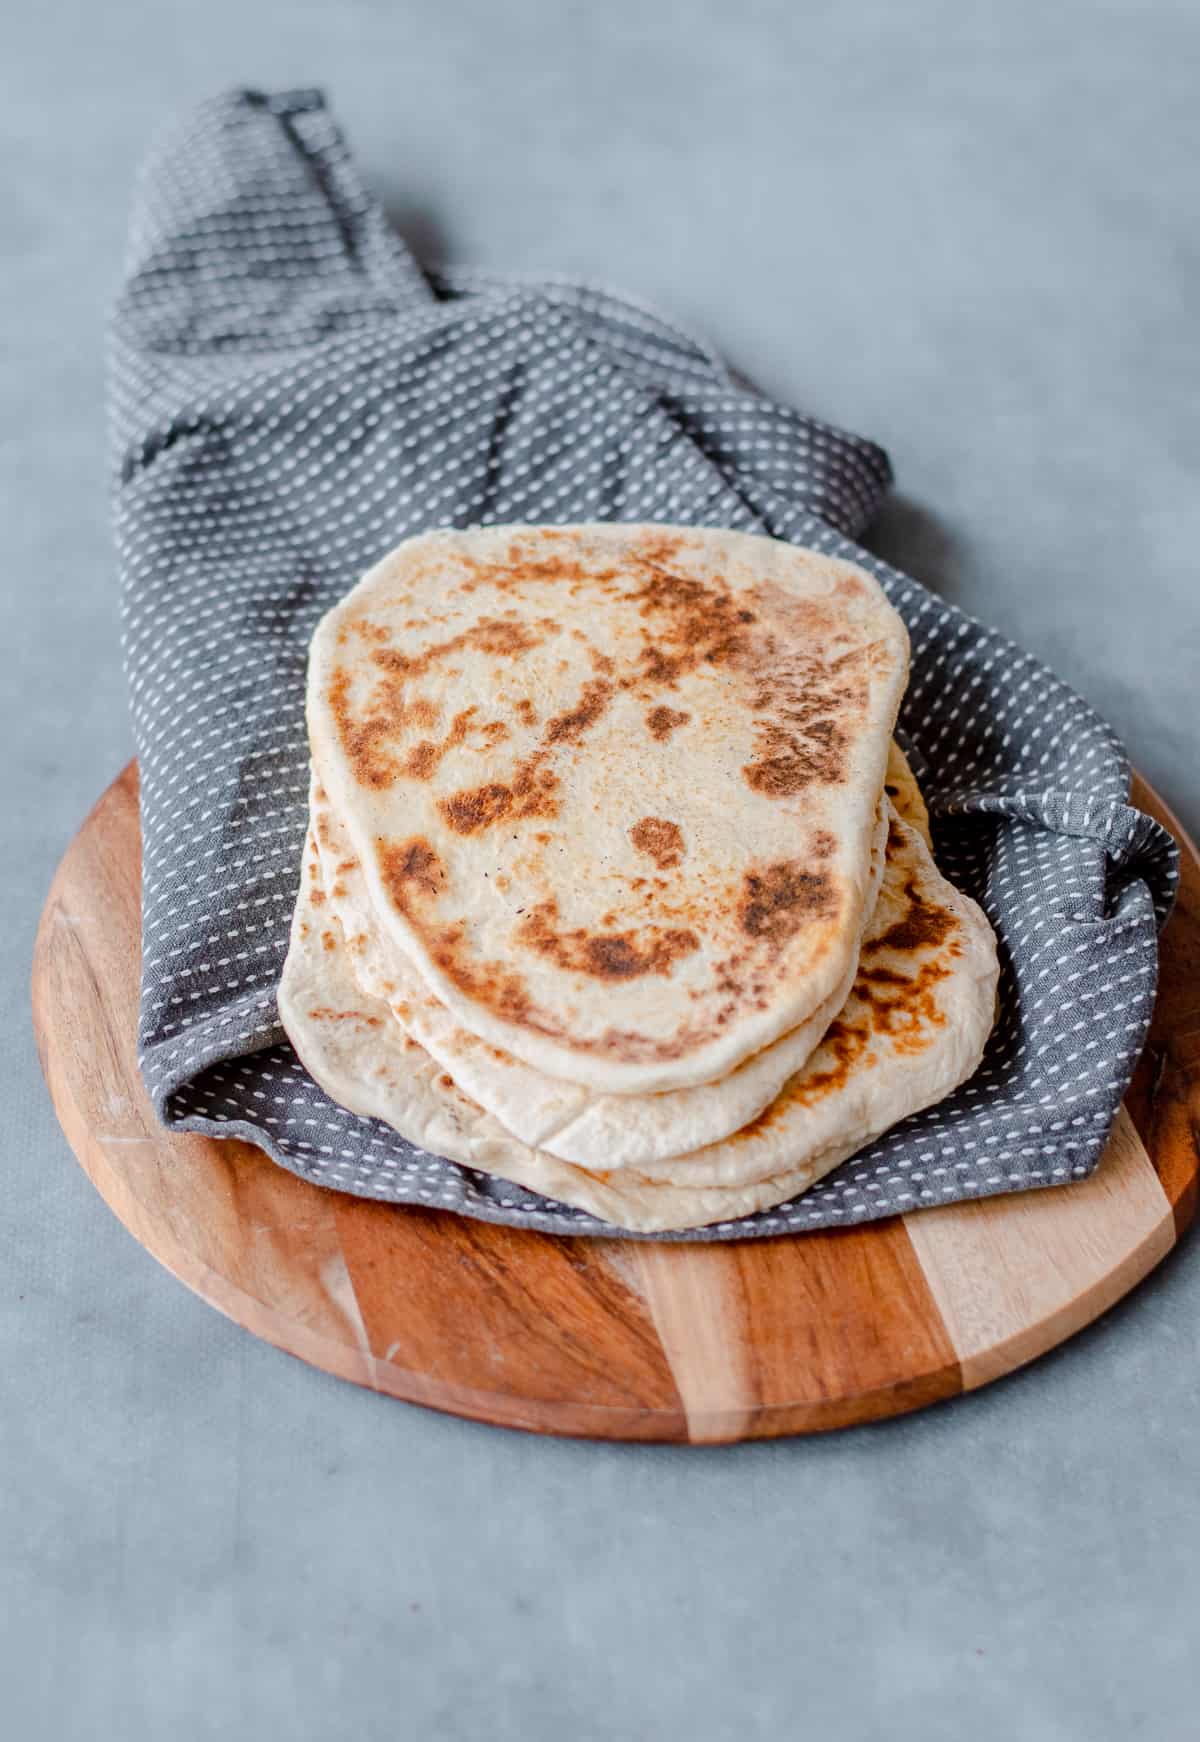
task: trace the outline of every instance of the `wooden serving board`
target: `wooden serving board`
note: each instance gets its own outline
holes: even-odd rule
[[[706,1246],[557,1238],[333,1193],[300,1181],[246,1142],[167,1133],[155,1120],[134,1061],[139,958],[139,844],[136,770],[131,764],[102,797],[59,866],[41,921],[33,972],[34,1019],[44,1071],[61,1123],[86,1173],[135,1238],[180,1280],[254,1334],[331,1373],[400,1398],[510,1427],[610,1439],[710,1442],[816,1431],[900,1413],[984,1384],[1057,1345],[1109,1307],[1170,1251],[1196,1208],[1200,1128],[1200,860],[1187,842],[1180,903],[1164,937],[1160,998],[1148,1047],[1102,1163],[1085,1183],[935,1209],[858,1228]],[[1185,839],[1155,795],[1140,783],[1133,797]]]

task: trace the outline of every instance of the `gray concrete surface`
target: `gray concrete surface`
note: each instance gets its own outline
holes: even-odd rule
[[[1020,1377],[915,1419],[813,1442],[691,1453],[542,1442],[407,1409],[336,1384],[250,1340],[161,1273],[103,1209],[69,1155],[42,1090],[28,1028],[26,977],[36,913],[55,861],[89,802],[129,753],[102,469],[101,318],[118,267],[129,181],[147,134],[173,110],[229,83],[326,83],[369,170],[422,246],[455,258],[600,275],[647,295],[704,329],[769,390],[880,438],[894,454],[901,494],[878,528],[878,548],[1048,658],[1120,725],[1137,759],[1195,828],[1200,416],[1196,259],[1198,9],[1183,0],[1067,0],[1061,4],[731,4],[212,0],[203,5],[42,0],[8,18],[0,82],[0,392],[6,923],[0,935],[6,1179],[0,1199],[0,1729],[15,1740],[240,1738],[591,1739],[821,1737],[1043,1742],[1181,1742],[1198,1734],[1200,1275],[1194,1242],[1097,1328]]]

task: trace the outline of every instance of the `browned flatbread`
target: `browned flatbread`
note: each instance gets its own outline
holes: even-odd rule
[[[728,1220],[790,1199],[895,1122],[939,1100],[974,1071],[991,1025],[998,968],[993,934],[979,909],[940,877],[919,835],[893,815],[883,884],[849,999],[806,1064],[759,1117],[721,1141],[651,1166],[586,1170],[522,1143],[468,1097],[399,1023],[386,1002],[360,990],[341,928],[324,903],[319,855],[312,843],[279,997],[281,1017],[303,1063],[333,1098],[355,1111],[383,1119],[416,1145],[582,1208],[633,1231],[664,1231]]]
[[[871,845],[891,730],[907,672],[907,635],[873,578],[853,565],[761,537],[699,529],[606,525],[435,534],[406,544],[377,567],[317,629],[310,662],[309,725],[314,767],[359,860],[380,926],[464,1028],[548,1075],[616,1094],[659,1092],[715,1081],[816,1013],[845,981],[869,913]]]

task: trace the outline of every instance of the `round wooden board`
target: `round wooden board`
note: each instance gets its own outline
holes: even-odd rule
[[[1170,1250],[1195,1210],[1200,1134],[1200,860],[1158,798],[1140,783],[1133,796],[1185,841],[1182,897],[1164,938],[1160,997],[1150,1040],[1101,1166],[1085,1183],[937,1209],[856,1228],[706,1247],[550,1237],[327,1192],[292,1176],[248,1143],[165,1132],[152,1113],[134,1059],[139,960],[139,843],[136,769],[131,765],[105,793],[64,857],[43,912],[33,970],[34,1017],[43,1068],[63,1128],[94,1185],[137,1240],[179,1279],[251,1332],[331,1373],[404,1399],[510,1427],[610,1439],[709,1442],[817,1431],[899,1413],[986,1383],[1058,1344],[1111,1306]]]

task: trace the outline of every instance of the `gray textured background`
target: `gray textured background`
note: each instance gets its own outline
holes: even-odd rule
[[[10,781],[3,860],[15,899],[0,939],[8,1184],[0,1199],[0,1685],[6,1732],[20,1738],[415,1737],[519,1742],[786,1736],[1188,1742],[1196,1734],[1200,1278],[1192,1243],[1104,1323],[1019,1377],[921,1417],[818,1441],[695,1453],[542,1442],[391,1405],[304,1369],[227,1325],[157,1269],[99,1204],[59,1136],[37,1074],[24,989],[36,914],[53,866],[83,811],[128,753],[102,465],[101,318],[119,261],[129,180],[148,133],[174,108],[230,83],[325,83],[361,157],[420,247],[459,259],[607,276],[700,326],[768,390],[880,439],[891,450],[902,492],[879,525],[875,548],[1040,653],[1112,717],[1143,768],[1196,829],[1200,381],[1195,267],[1200,13],[1184,0],[1035,4],[613,4],[208,0],[206,6],[43,0],[10,20],[0,81],[0,512],[7,647],[0,668],[0,716]]]

